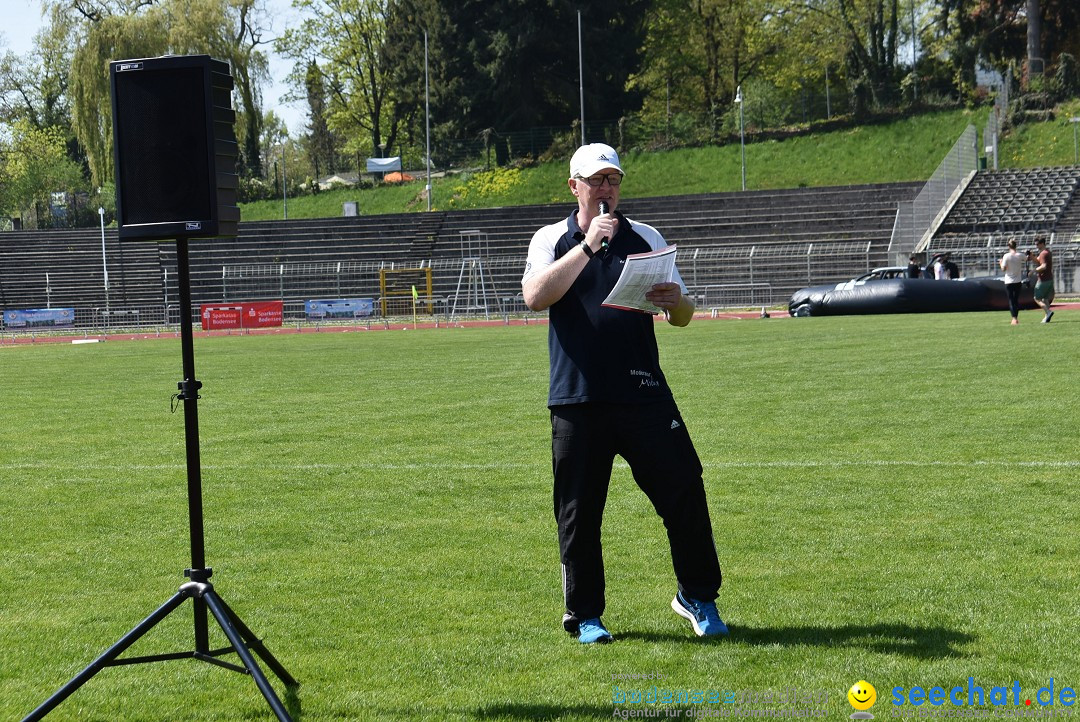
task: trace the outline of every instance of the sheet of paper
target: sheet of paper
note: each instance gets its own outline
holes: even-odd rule
[[[645,253],[627,255],[620,278],[602,305],[609,307],[653,313],[662,313],[661,309],[645,299],[645,295],[654,284],[671,281],[673,277],[676,255],[676,245],[670,245],[659,250]]]

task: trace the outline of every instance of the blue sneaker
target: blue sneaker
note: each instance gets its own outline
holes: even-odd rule
[[[591,618],[580,621],[578,628],[578,641],[583,644],[604,643],[609,643],[613,641],[613,637],[604,626],[599,618]]]
[[[690,621],[697,636],[723,636],[728,634],[729,630],[719,616],[715,603],[691,599],[683,595],[680,590],[672,600],[671,605],[676,614]]]

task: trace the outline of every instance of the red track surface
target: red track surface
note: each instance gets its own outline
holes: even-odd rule
[[[194,337],[265,335],[275,335],[305,333],[331,333],[443,328],[463,328],[496,326],[547,325],[547,318],[530,319],[512,319],[508,322],[503,320],[467,321],[450,323],[425,321],[416,324],[403,320],[350,325],[316,326],[300,326],[287,324],[275,328],[245,329],[241,331],[194,331]],[[71,343],[101,341],[118,341],[180,338],[179,330],[170,332],[72,335],[47,334],[24,336],[13,336],[9,334],[0,334],[0,347],[36,343]],[[719,313],[715,317],[707,313],[697,313],[694,318],[700,321],[719,320],[760,320],[760,311]],[[1060,303],[1053,306],[1055,312],[1080,310],[1080,303]],[[770,321],[790,318],[786,311],[772,310]],[[1027,316],[1034,318],[1032,311],[1024,311],[1021,317]]]

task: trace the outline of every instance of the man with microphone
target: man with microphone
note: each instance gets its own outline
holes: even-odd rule
[[[564,221],[540,228],[532,238],[522,282],[524,300],[532,311],[549,310],[550,381],[548,403],[551,414],[555,517],[557,521],[565,605],[564,628],[583,643],[602,643],[614,640],[600,619],[605,609],[605,585],[601,541],[601,522],[615,455],[621,455],[666,525],[678,590],[671,602],[672,610],[689,621],[698,636],[725,635],[728,631],[714,604],[722,581],[704,489],[701,463],[661,369],[652,314],[601,306],[618,279],[627,255],[662,249],[667,243],[655,228],[626,218],[617,211],[624,173],[617,152],[607,144],[593,143],[578,148],[570,162],[569,188],[578,206]],[[654,284],[644,297],[663,310],[668,323],[682,327],[691,321],[695,308],[676,269],[672,282]]]

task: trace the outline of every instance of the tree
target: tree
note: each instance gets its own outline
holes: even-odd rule
[[[647,11],[653,0],[624,0],[613,13],[610,4],[590,0],[574,3],[558,0],[541,3],[530,0],[392,0],[387,19],[386,55],[393,59],[395,108],[404,128],[416,127],[408,118],[422,119],[424,78],[423,71],[423,31],[429,35],[433,132],[437,138],[475,139],[488,127],[503,135],[542,126],[568,127],[580,115],[579,70],[577,44],[578,10],[581,14],[584,40],[584,86],[586,123],[612,122],[641,107],[641,92],[627,82],[639,69]]]
[[[691,6],[684,0],[656,0],[648,16],[646,36],[643,43],[640,71],[629,78],[628,85],[643,95],[643,114],[652,121],[662,116],[666,130],[671,113],[703,111],[711,105],[704,100],[706,96],[702,79],[706,74],[701,45],[690,41],[689,36],[693,24]]]
[[[1080,38],[1074,30],[1080,23],[1080,5],[1072,0],[1040,0],[1032,5],[1026,0],[935,0],[936,18],[931,48],[939,58],[947,60],[954,70],[957,88],[966,93],[974,90],[976,64],[981,62],[1002,72],[1010,66],[1023,65],[1038,74],[1054,65],[1060,53],[1080,50]]]
[[[310,122],[309,126],[310,130],[307,136],[307,147],[316,180],[325,173],[333,173],[336,169],[336,154],[335,139],[326,122],[326,93],[322,81],[322,75],[319,71],[315,62],[310,61],[306,78],[306,87]]]
[[[72,25],[52,22],[35,36],[33,49],[24,58],[7,51],[0,60],[0,120],[11,123],[20,118],[26,118],[36,128],[58,127],[67,128],[70,124],[70,109],[67,95],[68,73],[72,52],[73,30]]]
[[[83,188],[84,181],[81,167],[67,156],[65,131],[59,127],[37,128],[25,117],[11,124],[10,141],[0,141],[0,212],[13,216],[32,211],[39,224],[48,214],[50,195],[55,192],[72,193]]]
[[[90,169],[97,184],[113,178],[108,62],[115,59],[149,57],[167,54],[208,54],[230,63],[243,116],[249,125],[237,134],[243,141],[246,166],[258,165],[261,112],[260,88],[268,76],[266,56],[258,47],[263,44],[260,18],[266,18],[261,0],[51,0],[50,6],[65,17],[81,19],[81,42],[72,59],[70,85],[75,133],[86,149]]]
[[[714,126],[718,128],[721,116],[728,112],[738,87],[761,72],[765,63],[785,45],[785,38],[776,33],[783,15],[783,9],[778,2],[770,0],[695,0],[693,6],[696,22],[692,26],[705,49],[704,100],[707,110],[714,118]]]
[[[839,14],[846,32],[848,49],[849,81],[866,84],[876,105],[880,107],[890,106],[896,96],[897,53],[899,42],[899,5],[897,0],[838,0]]]
[[[388,77],[389,73],[383,52],[387,0],[295,0],[294,7],[307,12],[307,17],[299,27],[289,29],[277,42],[277,49],[298,63],[292,79],[294,86],[307,86],[309,72],[315,72],[329,99],[325,119],[330,129],[352,140],[347,144],[349,150],[371,152],[381,144],[393,147],[396,141],[397,127],[391,111]],[[364,136],[367,142],[359,141],[358,135]]]
[[[269,80],[269,63],[265,52],[259,48],[268,43],[263,38],[265,31],[264,23],[267,14],[263,0],[228,0],[224,15],[219,21],[223,30],[232,29],[232,36],[217,38],[223,42],[216,47],[219,58],[230,62],[244,120],[243,132],[238,134],[242,149],[243,169],[249,176],[257,174],[261,166],[259,138],[261,132],[262,104],[261,89]]]

